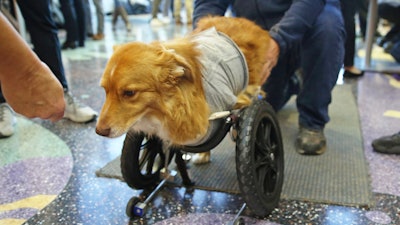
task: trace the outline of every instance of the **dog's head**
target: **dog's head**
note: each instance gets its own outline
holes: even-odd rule
[[[107,64],[100,82],[101,87],[105,89],[106,98],[97,122],[96,129],[97,134],[108,137],[117,137],[122,135],[131,129],[161,136],[168,137],[168,133],[164,130],[164,125],[169,118],[173,118],[174,109],[182,94],[182,88],[193,82],[191,67],[185,59],[171,50],[166,49],[161,43],[156,42],[148,44],[139,42],[133,42],[114,47],[114,52]]]

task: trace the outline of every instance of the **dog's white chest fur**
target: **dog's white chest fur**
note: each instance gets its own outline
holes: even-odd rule
[[[143,118],[139,120],[130,128],[136,131],[140,131],[145,133],[148,134],[157,136],[157,137],[166,142],[169,142],[171,139],[168,130],[164,127],[160,121],[154,118]],[[180,143],[183,145],[189,145],[199,142],[197,141],[203,137],[199,134],[194,140],[189,140],[189,141],[185,143]]]
[[[169,136],[168,133],[164,128],[160,121],[154,118],[153,119],[149,118],[141,118],[133,125],[131,129],[138,131],[141,131],[147,134],[153,135],[157,135],[160,139],[167,140],[168,140]]]

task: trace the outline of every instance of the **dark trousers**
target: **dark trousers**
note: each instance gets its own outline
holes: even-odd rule
[[[267,81],[263,86],[263,90],[267,92],[267,101],[272,105],[275,110],[281,109],[285,104],[293,93],[290,89],[290,81],[295,71],[300,68],[302,69],[303,86],[297,97],[296,103],[299,114],[299,124],[307,128],[316,129],[323,129],[329,120],[328,107],[331,102],[331,92],[336,83],[339,71],[343,62],[344,50],[345,32],[343,28],[343,19],[341,15],[339,2],[335,0],[327,0],[326,5],[314,24],[309,30],[295,48],[291,49],[287,54],[280,56],[278,63],[271,72],[271,74]]]
[[[385,36],[386,40],[395,42],[399,40],[400,40],[400,4],[397,0],[392,2],[385,2],[379,3],[378,8],[378,13],[379,17],[387,20],[393,24],[391,28]]]
[[[83,0],[60,0],[61,8],[64,17],[65,23],[65,27],[67,34],[66,42],[78,42],[80,46],[84,46],[84,41],[86,37],[86,21],[85,4]]]
[[[347,35],[345,43],[345,53],[343,65],[346,67],[354,66],[355,48],[356,35],[355,28],[356,30],[355,23],[355,17],[357,4],[355,3],[359,0],[341,0],[341,9],[344,21],[346,33]]]
[[[33,44],[35,52],[42,61],[48,65],[51,70],[56,76],[64,88],[68,90],[68,86],[63,66],[59,41],[57,32],[57,28],[51,16],[50,7],[50,0],[17,0],[20,9],[24,19],[26,27],[30,35],[31,43]],[[5,100],[0,92],[0,102]]]

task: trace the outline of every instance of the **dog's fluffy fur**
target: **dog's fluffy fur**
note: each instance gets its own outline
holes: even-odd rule
[[[249,89],[252,95],[255,89],[259,90],[262,77],[262,69],[265,62],[265,55],[268,49],[270,38],[269,33],[250,21],[242,18],[214,17],[207,17],[200,20],[196,30],[185,37],[164,42],[156,42],[148,43],[134,42],[120,45],[115,47],[114,52],[107,65],[100,82],[106,93],[106,98],[97,123],[96,130],[97,134],[108,137],[117,137],[124,134],[129,130],[142,131],[148,134],[157,136],[163,140],[173,145],[184,145],[192,143],[206,134],[209,124],[210,109],[207,104],[202,84],[202,67],[198,59],[201,53],[196,46],[200,44],[192,41],[193,35],[212,27],[230,37],[240,49],[245,56],[249,71]],[[239,108],[250,104],[250,100],[247,94],[243,93],[238,96],[238,101],[235,107]]]

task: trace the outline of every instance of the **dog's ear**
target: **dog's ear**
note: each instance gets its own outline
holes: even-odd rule
[[[172,75],[175,77],[183,78],[188,80],[192,82],[193,80],[192,68],[189,62],[183,57],[178,54],[173,50],[170,49],[165,51],[167,51],[172,55],[176,64],[176,66],[172,71]]]

